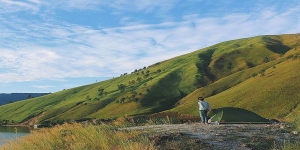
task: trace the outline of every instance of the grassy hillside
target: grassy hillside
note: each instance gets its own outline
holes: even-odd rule
[[[204,95],[214,108],[233,107],[243,108],[257,113],[262,116],[269,118],[283,118],[299,109],[300,95],[298,91],[300,88],[300,80],[299,75],[300,63],[299,58],[300,50],[300,46],[294,44],[293,41],[299,44],[299,38],[293,36],[288,39],[282,37],[289,37],[286,35],[281,37],[291,46],[295,46],[284,54],[276,59],[267,61],[258,65],[228,75],[205,87],[200,88],[181,100],[176,108],[175,108],[170,111],[176,111],[182,113],[190,113],[196,115],[199,113],[194,111],[199,106],[195,105],[197,97],[200,95]],[[298,110],[296,114],[300,114]]]
[[[268,118],[277,118],[281,119],[285,118],[291,114],[299,114],[300,93],[296,91],[300,88],[300,77],[298,71],[300,67],[300,34],[294,34],[292,35],[260,36],[224,42],[199,50],[142,68],[115,78],[97,83],[74,88],[47,95],[42,97],[0,106],[0,121],[6,123],[16,123],[28,121],[32,123],[41,122],[60,122],[72,120],[97,119],[113,118],[123,116],[132,116],[150,114],[161,112],[177,112],[181,114],[190,114],[198,117],[196,98],[204,95],[214,108],[229,107],[234,107],[243,108]]]

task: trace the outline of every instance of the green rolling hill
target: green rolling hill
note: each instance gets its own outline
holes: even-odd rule
[[[231,107],[242,108],[256,113],[266,118],[287,119],[293,116],[300,114],[300,76],[299,72],[300,68],[300,34],[290,34],[288,35],[268,35],[223,42],[215,45],[164,61],[156,63],[150,66],[134,70],[130,73],[104,81],[92,84],[65,90],[40,97],[4,105],[0,107],[0,122],[9,123],[19,123],[24,122],[29,124],[41,122],[61,122],[73,120],[96,119],[105,119],[126,116],[135,116],[151,114],[162,112],[173,112],[198,116],[197,96],[205,96],[214,108]]]

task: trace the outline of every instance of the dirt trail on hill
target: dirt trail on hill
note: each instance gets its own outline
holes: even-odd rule
[[[28,120],[20,124],[21,125],[28,126],[32,126],[36,124],[38,124],[39,120],[39,118],[40,118],[46,113],[44,112],[43,112],[38,115],[32,118],[31,118]]]
[[[283,124],[221,124],[223,125],[214,124],[206,125],[198,123],[194,123],[192,124],[182,124],[160,125],[154,125],[144,126],[130,127],[125,129],[134,130],[141,130],[150,131],[163,134],[179,133],[183,136],[187,136],[193,138],[199,139],[203,143],[207,144],[213,149],[219,149],[242,150],[265,149],[271,149],[276,143],[285,141],[296,140],[300,140],[300,135],[294,135],[283,129],[287,127]]]

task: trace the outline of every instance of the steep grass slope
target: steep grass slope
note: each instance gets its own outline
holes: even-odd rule
[[[39,115],[38,122],[60,122],[74,120],[110,118],[125,116],[151,114],[165,111],[178,112],[181,114],[190,114],[198,116],[196,100],[197,96],[205,96],[214,108],[227,107],[237,107],[246,109],[255,112],[262,116],[272,118],[283,118],[299,109],[300,96],[298,93],[300,77],[298,72],[299,68],[300,48],[300,34],[292,35],[261,36],[224,42],[184,55],[180,56],[139,69],[134,70],[132,73],[124,74],[119,77],[93,84],[74,88],[47,95],[42,97],[0,106],[0,121],[6,123],[23,122]]]
[[[184,98],[179,102],[177,107],[171,110],[182,113],[188,113],[196,115],[198,114],[197,109],[196,100],[198,96],[206,96],[208,100],[214,108],[231,107],[235,107],[247,109],[267,118],[285,118],[288,114],[293,113],[299,114],[299,111],[294,112],[299,109],[300,99],[300,93],[298,92],[300,88],[300,75],[299,77],[300,62],[299,58],[300,54],[299,38],[294,37],[290,37],[290,40],[286,39],[284,40],[291,45],[295,45],[291,40],[295,39],[296,46],[272,61],[260,62],[262,64],[246,69],[242,70],[222,78],[211,84],[205,87],[199,88],[188,96]]]

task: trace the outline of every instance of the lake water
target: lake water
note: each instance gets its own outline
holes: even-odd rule
[[[2,145],[3,144],[5,140],[14,139],[27,135],[30,133],[30,128],[26,127],[21,127],[5,126],[0,126],[0,145]]]

